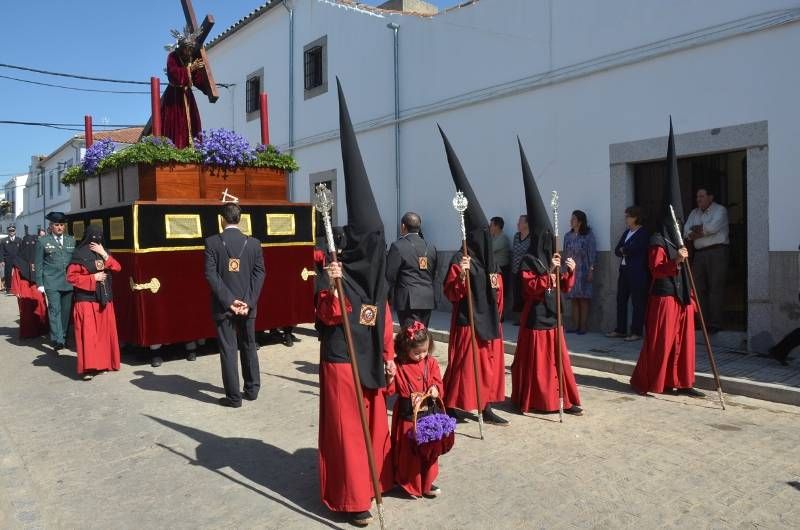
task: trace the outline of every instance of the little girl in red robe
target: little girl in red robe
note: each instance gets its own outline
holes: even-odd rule
[[[415,321],[409,327],[403,328],[395,335],[396,373],[392,384],[398,397],[393,410],[391,435],[393,460],[395,471],[395,482],[407,493],[414,497],[424,496],[430,498],[437,497],[442,490],[433,483],[438,475],[438,459],[431,461],[424,461],[415,451],[415,441],[410,437],[414,429],[413,412],[414,406],[425,392],[430,391],[433,397],[441,397],[443,386],[441,373],[436,359],[431,355],[434,346],[433,337],[423,323]]]

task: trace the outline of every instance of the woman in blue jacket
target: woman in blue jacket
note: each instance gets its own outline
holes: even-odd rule
[[[625,209],[625,219],[627,227],[615,248],[615,253],[621,260],[619,270],[617,296],[617,324],[614,331],[607,333],[608,337],[625,337],[625,341],[636,341],[642,338],[645,308],[648,294],[649,276],[647,265],[647,259],[649,243],[649,235],[642,225],[642,216],[641,209],[637,206],[631,206]],[[633,308],[633,312],[629,335],[628,332],[628,301],[630,297]]]

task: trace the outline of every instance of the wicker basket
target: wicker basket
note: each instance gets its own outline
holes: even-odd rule
[[[455,437],[455,422],[445,412],[445,407],[441,398],[432,396],[430,391],[422,395],[421,399],[414,404],[413,413],[414,430],[409,434],[414,444],[414,452],[424,461],[433,462],[440,456],[450,451],[454,445]],[[425,433],[425,440],[421,443],[419,439],[422,433],[418,431],[432,424],[437,427],[434,439],[428,439],[430,433]]]

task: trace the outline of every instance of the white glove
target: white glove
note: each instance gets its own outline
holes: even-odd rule
[[[38,291],[42,293],[46,292],[45,291],[45,288],[42,286],[38,286]]]

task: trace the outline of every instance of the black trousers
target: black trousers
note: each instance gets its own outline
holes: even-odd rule
[[[800,345],[800,328],[796,328],[785,336],[782,340],[770,350],[780,357],[786,358],[790,351]]]
[[[428,328],[432,309],[408,309],[406,310],[397,310],[398,321],[401,327],[406,327],[414,321],[418,321],[424,323]]]
[[[260,388],[260,380],[259,363],[255,338],[255,318],[228,317],[216,322],[217,334],[219,342],[223,384],[226,395],[232,402],[237,403],[241,401],[241,396],[237,363],[237,350],[239,353],[245,390],[251,397],[256,397]]]
[[[718,328],[722,328],[724,323],[724,303],[729,252],[728,245],[720,245],[713,248],[696,250],[693,258],[692,267],[695,283],[698,293],[703,314],[706,320],[706,324]]]
[[[642,271],[631,271],[624,267],[620,267],[619,271],[617,291],[617,325],[615,331],[622,334],[627,334],[628,324],[628,301],[630,298],[633,308],[633,312],[630,330],[630,334],[642,336],[647,296],[647,278]]]

